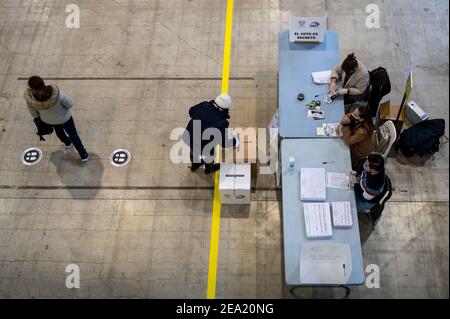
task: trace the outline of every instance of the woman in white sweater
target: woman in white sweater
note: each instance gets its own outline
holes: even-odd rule
[[[72,99],[64,94],[56,85],[52,85],[46,86],[42,78],[34,76],[29,79],[28,84],[29,88],[25,90],[24,96],[28,108],[33,118],[40,118],[45,123],[53,127],[58,138],[64,143],[66,148],[70,148],[74,146],[80,155],[82,162],[88,161],[90,157],[83,145],[78,135],[72,116],[71,109],[73,105]]]
[[[365,94],[370,82],[370,75],[366,66],[356,59],[355,54],[351,52],[343,62],[337,65],[332,69],[330,89],[329,92],[331,96],[335,93],[344,96],[344,104],[347,105],[357,101],[364,100]],[[336,90],[336,84],[338,80],[342,80],[342,88]]]

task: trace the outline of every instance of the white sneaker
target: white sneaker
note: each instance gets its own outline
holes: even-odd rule
[[[65,149],[71,149],[73,147],[73,143],[71,143],[71,144],[67,146],[65,145],[64,144]]]
[[[82,162],[86,162],[90,160],[91,157],[89,153],[87,156],[88,157],[82,158],[81,159]]]

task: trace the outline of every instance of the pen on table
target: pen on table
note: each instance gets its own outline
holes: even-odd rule
[[[344,279],[346,275],[345,272],[345,264],[343,264],[344,275]]]
[[[335,163],[337,162],[331,161],[323,161],[322,164],[326,164]]]

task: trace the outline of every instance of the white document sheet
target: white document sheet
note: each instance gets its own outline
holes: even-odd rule
[[[336,227],[350,227],[353,225],[352,221],[352,217],[351,206],[350,202],[332,202],[332,207],[333,225]]]
[[[324,132],[325,130],[325,135],[331,137],[339,137],[343,136],[343,132],[342,134],[340,127],[340,123],[325,123],[327,124],[323,124]]]
[[[316,243],[304,243],[301,245],[300,260],[300,280],[302,284],[345,284],[347,283],[352,271],[352,267],[351,250],[349,244]]]
[[[313,82],[316,84],[329,84],[331,81],[331,70],[326,71],[314,72],[312,74]]]
[[[350,187],[349,177],[347,174],[343,173],[338,173],[328,172],[327,175],[326,187],[330,188],[349,189]]]
[[[315,200],[322,201],[326,200],[326,172],[324,168],[302,168],[300,174],[300,196],[302,200]]]
[[[306,234],[307,238],[315,238],[332,237],[332,226],[330,212],[330,206],[328,202],[323,203],[304,203],[303,206]]]

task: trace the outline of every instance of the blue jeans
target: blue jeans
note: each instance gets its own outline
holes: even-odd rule
[[[82,158],[87,158],[88,154],[82,143],[78,134],[72,116],[66,123],[58,125],[53,125],[56,134],[59,139],[67,146],[68,146],[72,143]]]
[[[361,197],[357,195],[355,196],[357,209],[359,211],[363,211],[370,210],[374,205],[375,207],[375,203],[371,203],[365,200],[366,199],[359,198]]]

